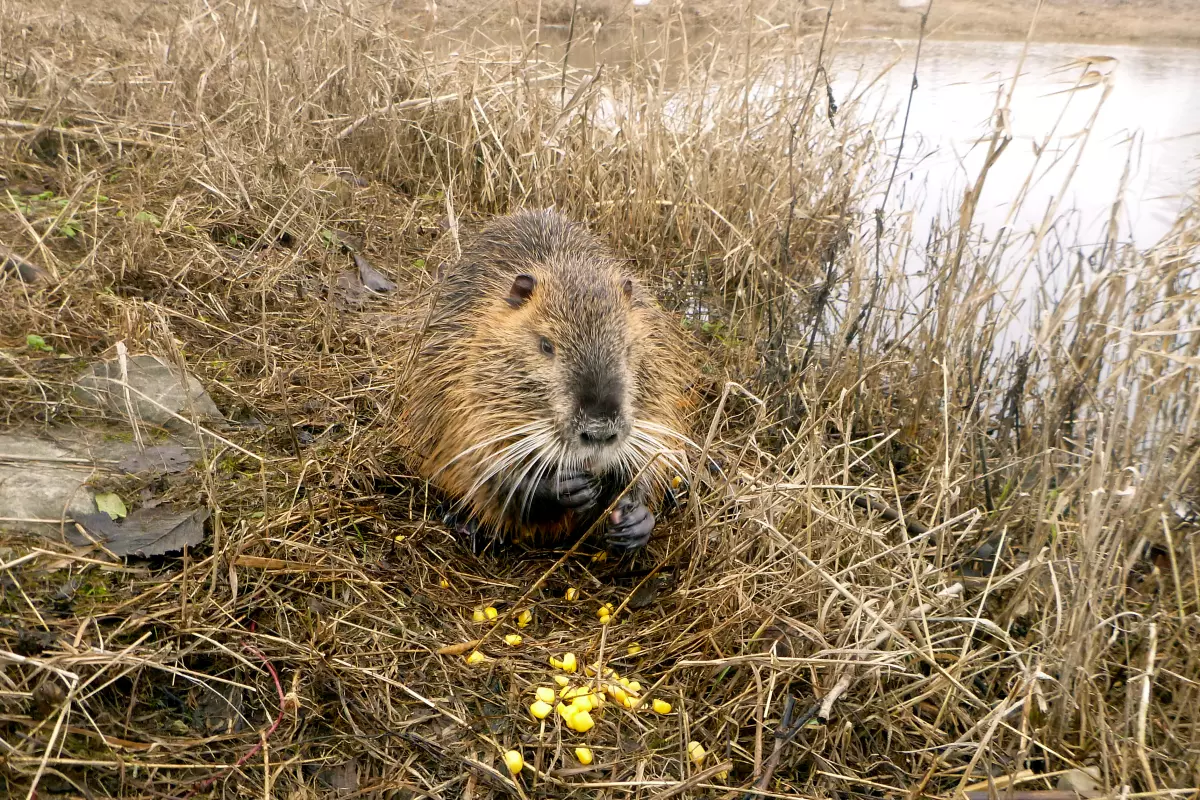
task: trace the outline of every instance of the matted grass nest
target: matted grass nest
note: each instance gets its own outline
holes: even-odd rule
[[[226,420],[175,429],[194,438],[191,467],[117,474],[92,463],[91,486],[134,511],[166,503],[207,510],[202,542],[183,553],[124,559],[75,538],[70,520],[44,533],[0,508],[0,795],[101,797],[647,797],[702,796],[907,797],[1055,791],[1128,797],[1193,796],[1200,764],[1200,586],[1195,517],[1198,352],[1194,208],[1148,253],[1121,245],[1115,228],[1096,275],[1081,271],[1047,234],[983,243],[964,214],[923,246],[924,274],[902,270],[906,230],[864,200],[887,181],[896,130],[844,97],[832,108],[818,66],[837,56],[832,37],[800,27],[767,31],[750,14],[722,59],[705,50],[665,73],[651,56],[598,72],[570,70],[531,47],[434,57],[385,8],[365,3],[0,4],[0,243],[0,407],[11,430],[152,446],[165,434],[83,406],[73,386],[90,362],[148,353],[195,376]],[[457,237],[493,213],[551,204],[588,223],[633,262],[695,338],[707,358],[688,494],[636,561],[606,560],[591,542],[551,553],[498,549],[475,556],[440,523],[436,499],[412,474],[395,422],[408,326]],[[586,734],[527,710],[565,653],[618,670],[671,712],[604,706]],[[1055,276],[1031,310],[1003,288],[1014,264]],[[510,776],[502,755],[521,751],[525,768]],[[1015,315],[1028,333],[1004,338]]]

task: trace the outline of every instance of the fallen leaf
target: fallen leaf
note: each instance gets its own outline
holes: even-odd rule
[[[0,245],[0,276],[11,273],[15,274],[18,279],[25,283],[34,283],[48,281],[50,276],[47,272],[3,245]]]
[[[359,765],[355,758],[341,764],[328,767],[319,771],[317,777],[319,781],[327,786],[335,792],[353,792],[359,789]]]
[[[358,274],[351,269],[338,274],[335,280],[334,296],[344,308],[358,309],[365,303],[368,292],[364,286]]]
[[[180,511],[165,506],[153,508],[140,508],[129,514],[123,523],[116,523],[105,513],[82,515],[75,520],[116,556],[146,558],[180,552],[187,547],[200,544],[204,537],[204,523],[210,514],[206,508],[188,509]]]
[[[1067,770],[1060,774],[1058,781],[1058,788],[1062,790],[1070,790],[1075,792],[1083,798],[1090,798],[1097,797],[1104,793],[1099,769],[1094,766],[1088,766],[1083,768]]]
[[[152,471],[172,474],[185,471],[195,459],[179,444],[168,444],[149,447],[140,452],[127,456],[118,463],[118,468],[127,473],[134,473]]]
[[[373,292],[384,293],[393,291],[397,288],[397,284],[386,277],[372,266],[365,258],[358,253],[354,253],[353,258],[358,269],[359,277],[364,287]]]
[[[107,514],[111,519],[115,520],[123,518],[127,516],[128,512],[124,503],[118,495],[111,492],[96,494],[95,500],[98,510]]]

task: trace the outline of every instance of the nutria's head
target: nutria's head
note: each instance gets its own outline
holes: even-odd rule
[[[488,323],[477,329],[488,365],[482,392],[495,391],[489,400],[503,404],[509,427],[527,433],[528,446],[537,448],[536,461],[603,472],[622,465],[635,472],[641,449],[636,424],[639,362],[646,354],[641,290],[632,279],[607,262],[575,264],[532,264],[514,275],[495,302],[496,315],[485,314]]]

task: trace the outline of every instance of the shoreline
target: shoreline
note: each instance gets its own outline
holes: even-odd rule
[[[610,33],[638,25],[685,24],[690,28],[730,28],[752,16],[759,27],[784,26],[807,33],[822,31],[828,6],[812,0],[805,0],[802,9],[787,3],[749,3],[745,0],[691,0],[685,4],[652,0],[650,5],[635,8],[629,0],[528,0],[480,5],[473,0],[399,0],[393,7],[428,30],[505,28],[519,19],[522,25],[536,25],[540,17],[542,27],[569,29],[574,11],[577,33],[598,24]],[[1029,40],[1039,43],[1152,46],[1200,49],[1200,4],[1179,0],[1045,0]],[[927,23],[926,39],[965,41],[1023,41],[1028,37],[1036,0],[934,0]],[[842,40],[871,38],[916,40],[919,34],[922,9],[901,7],[899,0],[835,0],[830,33]]]

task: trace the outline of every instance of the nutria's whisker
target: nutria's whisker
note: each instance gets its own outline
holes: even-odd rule
[[[544,420],[536,420],[532,422],[510,429],[499,435],[473,445],[464,449],[454,456],[432,473],[431,478],[435,477],[461,459],[486,447],[514,436],[522,436],[514,444],[524,440],[523,435],[537,433],[540,429],[549,427],[551,423]]]
[[[545,446],[538,446],[531,451],[528,461],[523,470],[511,480],[511,486],[501,505],[501,512],[505,513],[515,494],[525,483],[532,470],[537,467],[540,473],[544,462]],[[526,494],[526,499],[531,491],[527,489]],[[544,445],[540,441],[538,445]]]
[[[683,474],[687,474],[688,470],[684,461],[681,457],[681,452],[668,447],[656,437],[635,427],[629,439],[630,444],[637,448],[640,453],[648,460],[656,455],[670,467]]]
[[[519,465],[543,448],[552,435],[550,430],[538,430],[506,446],[491,457],[490,463],[486,463],[480,475],[466,492],[466,496],[471,497],[496,476],[502,474]],[[498,490],[491,492],[494,500],[498,495]]]
[[[636,420],[633,425],[634,430],[640,430],[649,433],[655,433],[668,438],[673,439],[693,448],[698,450],[701,448],[696,443],[684,434],[672,428],[645,420]]]

